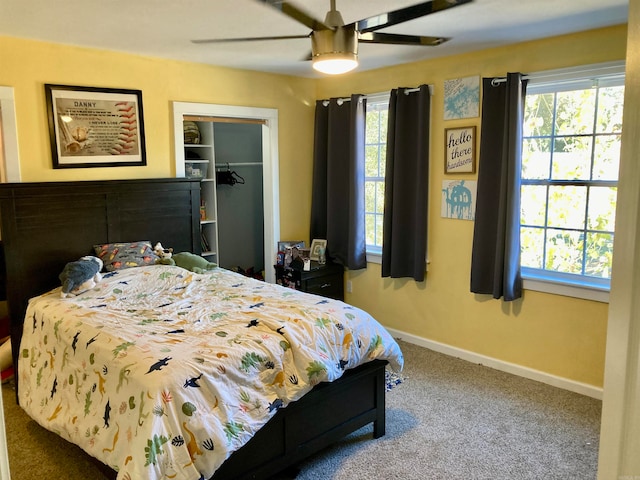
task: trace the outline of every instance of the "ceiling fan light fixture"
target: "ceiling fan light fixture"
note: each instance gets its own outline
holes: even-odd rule
[[[334,30],[324,30],[314,31],[311,36],[312,40],[312,65],[315,70],[327,74],[341,74],[346,73],[354,69],[358,66],[358,35],[354,27],[343,27],[339,26]]]
[[[315,70],[325,74],[331,74],[333,75],[346,73],[355,69],[358,65],[357,55],[345,52],[338,53],[327,53],[318,55],[313,57],[312,65]]]
[[[311,29],[311,33],[307,35],[285,35],[223,39],[192,40],[193,43],[209,43],[292,39],[311,37],[312,55],[304,58],[312,61],[312,66],[316,71],[332,75],[347,73],[358,66],[358,43],[396,45],[435,46],[450,39],[445,37],[425,36],[377,32],[389,27],[423,17],[453,7],[471,2],[474,0],[429,0],[356,21],[345,25],[342,15],[336,8],[336,0],[329,0],[330,8],[323,23],[293,4],[291,0],[256,0],[280,11],[291,19]]]

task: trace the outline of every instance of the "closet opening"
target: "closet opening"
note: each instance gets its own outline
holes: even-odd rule
[[[184,176],[201,179],[201,211],[202,255],[224,268],[274,283],[275,275],[271,266],[275,257],[279,231],[277,132],[277,111],[272,109],[174,102],[174,124],[176,163],[176,176]]]

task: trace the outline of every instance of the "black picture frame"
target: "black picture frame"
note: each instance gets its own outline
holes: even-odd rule
[[[142,94],[140,90],[45,84],[45,89],[53,169],[72,168],[130,166],[146,166],[146,156]]]

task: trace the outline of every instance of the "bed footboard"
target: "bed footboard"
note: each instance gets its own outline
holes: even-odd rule
[[[385,434],[385,369],[386,361],[375,360],[345,373],[343,377],[336,382],[320,384],[300,400],[279,411],[243,448],[232,454],[216,473],[211,480],[234,479],[265,479],[295,464],[328,446],[361,427],[373,422],[373,437],[378,438]]]

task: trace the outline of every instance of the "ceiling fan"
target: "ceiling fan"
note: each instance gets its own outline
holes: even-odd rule
[[[358,43],[370,43],[404,45],[438,46],[450,38],[398,34],[377,32],[378,30],[402,23],[450,8],[471,2],[473,0],[432,0],[370,17],[345,25],[341,14],[336,8],[336,0],[330,0],[330,9],[327,13],[324,21],[317,20],[287,0],[255,0],[270,6],[311,29],[310,34],[302,35],[191,40],[195,44],[306,38],[310,37],[312,42],[312,52],[310,58],[313,62],[313,68],[323,73],[336,74],[348,72],[358,66]]]

